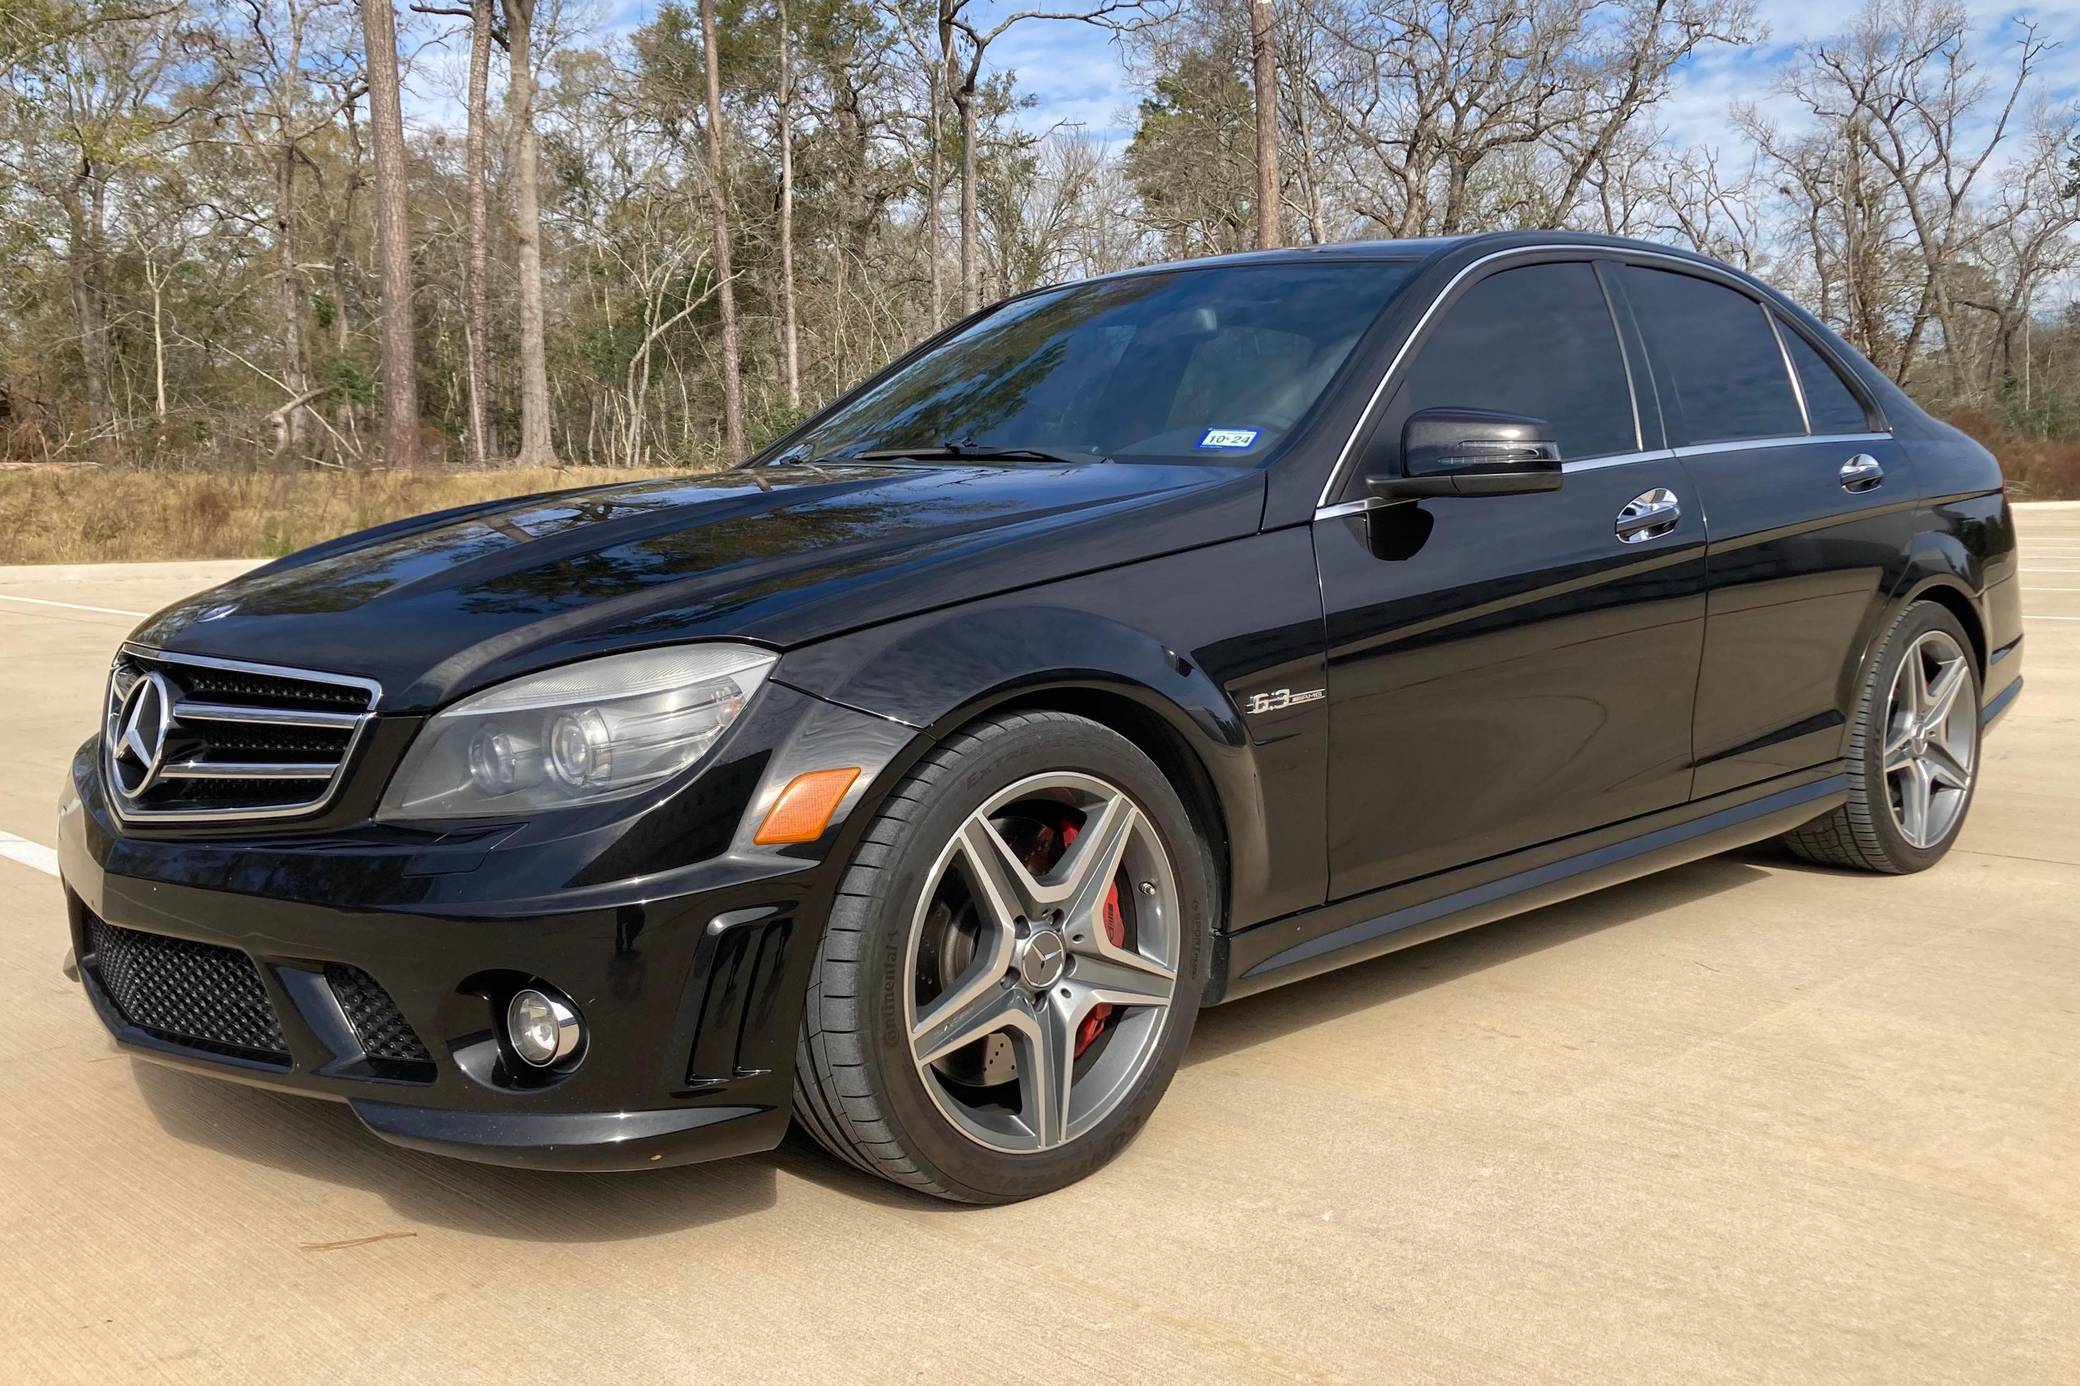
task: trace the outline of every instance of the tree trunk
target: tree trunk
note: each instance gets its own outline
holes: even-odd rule
[[[960,274],[963,315],[976,313],[982,305],[977,246],[979,235],[977,208],[977,155],[978,127],[975,74],[972,66],[968,76],[953,94],[960,120]]]
[[[779,112],[780,164],[779,244],[781,272],[783,382],[787,406],[791,411],[800,409],[799,338],[794,261],[793,219],[794,209],[793,150],[793,53],[786,0],[778,0],[780,63],[777,95]]]
[[[281,315],[282,385],[291,400],[310,394],[307,346],[304,333],[305,295],[294,230],[294,204],[297,151],[286,139],[275,153],[275,229],[277,264],[277,312]],[[283,417],[284,447],[301,451],[306,441],[304,409],[299,406]]]
[[[91,226],[85,198],[77,193],[66,200],[69,236],[67,267],[86,379],[90,429],[97,440],[113,436],[115,420],[112,353],[107,326],[105,289],[102,282],[98,228]]]
[[[1271,0],[1251,0],[1257,169],[1256,245],[1262,250],[1281,246],[1281,184],[1279,170],[1276,32]]]
[[[149,251],[145,254],[144,269],[151,300],[155,418],[162,427],[167,422],[168,408],[166,378],[166,347],[163,300],[165,279],[153,253]]]
[[[707,140],[714,207],[715,268],[717,281],[724,418],[724,448],[728,462],[740,461],[745,450],[738,336],[731,262],[727,178],[714,5],[714,0],[700,0],[699,13],[706,73]]]
[[[944,104],[953,67],[955,29],[952,24],[952,0],[939,0],[939,57],[930,77],[928,182],[926,217],[927,258],[929,267],[931,320],[926,335],[936,334],[945,323],[945,297],[943,285],[941,203],[944,180],[943,134]]]
[[[334,349],[342,358],[347,355],[352,341],[358,294],[354,279],[353,231],[357,224],[356,209],[359,194],[366,181],[363,169],[363,149],[355,102],[349,98],[342,111],[348,139],[348,169],[339,210],[332,228],[332,278],[334,290]],[[351,391],[340,391],[335,401],[335,428],[340,435],[356,434],[356,405]]]
[[[487,90],[492,24],[492,0],[471,0],[471,58],[468,71],[466,157],[468,240],[465,278],[468,391],[468,460],[481,467],[490,461],[489,418],[488,286]]]
[[[553,440],[553,415],[547,373],[545,311],[542,272],[538,141],[535,125],[535,84],[532,67],[531,30],[535,0],[504,0],[508,31],[509,72],[507,106],[513,146],[511,163],[514,188],[514,237],[518,261],[522,420],[517,464],[533,466],[558,466]]]
[[[362,0],[376,189],[376,255],[379,271],[383,393],[385,413],[385,460],[392,466],[409,465],[417,459],[417,410],[411,264],[407,207],[408,169],[402,115],[394,15],[391,0]]]

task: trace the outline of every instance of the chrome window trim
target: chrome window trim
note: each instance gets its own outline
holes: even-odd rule
[[[1316,509],[1313,518],[1317,521],[1366,512],[1400,502],[1379,497],[1367,497]]]
[[[1730,267],[1697,258],[1630,247],[1557,241],[1537,245],[1512,247],[1485,255],[1464,266],[1435,294],[1390,361],[1341,448],[1331,472],[1317,499],[1317,518],[1326,510],[1348,514],[1329,500],[1346,480],[1346,471],[1357,442],[1414,345],[1445,300],[1470,275],[1496,261],[1549,255],[1555,252],[1585,253],[1623,262],[1652,261],[1667,263],[1708,278],[1718,277],[1742,286],[1766,313],[1771,312],[1770,291],[1758,281]],[[1816,439],[1808,433],[1796,441],[1850,441],[1848,434]],[[1892,438],[1890,431],[1856,436],[1862,440]],[[1748,446],[1778,445],[1782,439],[1749,441]],[[1719,450],[1721,444],[1701,445],[1705,451]],[[1676,455],[1689,455],[1689,448],[1674,448]],[[1364,502],[1347,503],[1364,508]]]
[[[1732,440],[1675,447],[1672,451],[1678,458],[1700,457],[1718,453],[1812,444],[1853,444],[1893,440],[1890,432],[1865,432],[1867,433],[1816,435],[1811,434],[1781,435],[1763,438]]]
[[[1642,412],[1640,407],[1636,380],[1623,325],[1619,320],[1617,304],[1601,267],[1592,260],[1590,266],[1599,292],[1605,303],[1617,345],[1621,369],[1624,375],[1634,428],[1635,450],[1645,451],[1646,447]]]
[[[1778,350],[1781,363],[1785,371],[1800,414],[1804,435],[1812,435],[1812,420],[1800,379],[1789,354],[1777,316],[1767,304],[1757,304],[1764,317]]]
[[[170,652],[132,641],[124,641],[111,663],[99,757],[104,798],[116,820],[128,826],[205,821],[255,821],[307,816],[322,811],[335,799],[370,722],[374,720],[383,693],[379,682],[355,676],[264,663]],[[124,656],[164,663],[289,679],[358,690],[367,696],[367,710],[353,715],[353,727],[339,760],[318,797],[296,803],[262,808],[233,807],[131,811],[124,808],[121,794],[114,789],[111,729],[116,712],[114,693],[115,667]],[[253,722],[269,721],[266,709],[260,709]]]
[[[1675,460],[1675,450],[1664,448],[1601,456],[1562,463],[1562,474],[1585,472],[1646,462]],[[1361,513],[1395,504],[1411,503],[1408,498],[1365,497],[1315,509],[1313,519],[1320,520]]]
[[[1816,341],[1797,324],[1789,320],[1777,306],[1770,304],[1766,309],[1789,361],[1789,342],[1794,335],[1818,358],[1823,366],[1841,384],[1864,415],[1866,424],[1875,416],[1884,427],[1874,436],[1891,437],[1889,418],[1863,381],[1844,369],[1833,351]],[[1791,362],[1792,379],[1806,417],[1808,432],[1813,428],[1809,405],[1796,364]]]

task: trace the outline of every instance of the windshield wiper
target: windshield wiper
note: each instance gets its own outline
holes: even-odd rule
[[[845,460],[868,461],[909,460],[1002,461],[1030,461],[1073,464],[1095,461],[1106,462],[1111,459],[1094,454],[1073,454],[1026,447],[1003,447],[981,444],[969,439],[940,445],[871,449],[847,455]]]

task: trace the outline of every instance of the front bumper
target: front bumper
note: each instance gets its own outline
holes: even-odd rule
[[[818,845],[761,850],[724,831],[702,861],[677,861],[670,844],[690,809],[738,823],[803,764],[788,748],[804,742],[826,756],[834,743],[867,768],[848,812],[908,729],[774,688],[761,709],[785,728],[661,803],[575,833],[544,824],[439,834],[381,828],[167,836],[119,830],[104,798],[91,745],[77,755],[60,816],[58,849],[80,982],[120,1048],[141,1057],[218,1077],[345,1102],[376,1135],[402,1145],[494,1163],[577,1170],[654,1168],[766,1149],[780,1141],[789,1119],[794,1041],[835,867],[850,851],[842,818]],[[546,982],[577,1005],[587,1037],[569,1063],[532,1071],[508,1051],[500,1018],[513,989]],[[195,993],[229,977],[247,992],[246,1017],[273,1015],[263,1038],[219,1033],[209,1019],[222,996]],[[348,969],[372,979],[379,992],[344,990]],[[412,1061],[398,1061],[400,1022],[417,1042]]]

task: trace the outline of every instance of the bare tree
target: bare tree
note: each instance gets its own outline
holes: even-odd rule
[[[274,243],[276,312],[280,347],[278,378],[285,395],[298,402],[284,411],[276,451],[299,450],[307,443],[309,402],[324,392],[312,383],[309,313],[299,188],[302,171],[316,166],[307,146],[329,135],[344,108],[354,105],[363,93],[362,79],[338,48],[339,35],[327,31],[345,20],[342,0],[282,0],[273,6],[243,0],[245,34],[217,45],[224,83],[243,93],[230,114],[240,133],[243,151],[265,175],[271,194],[262,215]],[[318,86],[330,86],[330,98],[321,102],[309,99]]]
[[[361,0],[366,55],[376,198],[376,242],[380,299],[385,458],[391,466],[411,465],[418,457],[417,375],[410,234],[407,204],[409,175],[402,112],[394,11],[390,0]]]
[[[1556,225],[1566,219],[1598,165],[1639,114],[1665,94],[1673,66],[1705,42],[1742,40],[1751,20],[1748,0],[1315,0],[1326,51],[1318,66],[1315,107],[1342,138],[1344,172],[1361,215],[1395,235],[1454,234],[1487,222]]]
[[[775,96],[780,154],[780,187],[778,211],[782,326],[782,365],[784,397],[789,411],[800,409],[799,331],[794,260],[794,108],[797,97],[791,27],[787,0],[777,0],[778,62]]]
[[[2023,22],[2011,79],[1997,109],[1988,111],[1989,89],[1967,51],[1967,25],[1964,10],[1944,0],[1908,0],[1894,5],[1871,0],[1844,40],[1812,47],[1810,68],[1794,76],[1790,89],[1817,115],[1881,168],[1911,227],[1921,269],[1918,301],[1900,350],[1896,376],[1909,382],[1930,322],[1948,344],[1959,328],[1952,277],[1956,261],[1987,228],[1972,206],[1973,189],[2007,135],[2019,99],[2047,46],[2032,23]],[[1944,352],[1953,397],[1964,397],[1970,385],[1960,351]]]
[[[719,345],[724,411],[724,452],[730,461],[740,460],[745,451],[742,384],[735,294],[732,279],[731,242],[729,226],[729,186],[714,7],[714,0],[700,0],[699,13],[705,67],[708,167],[714,234],[714,259],[720,324]]]
[[[471,40],[466,101],[466,151],[467,253],[465,276],[468,394],[468,453],[471,463],[482,466],[490,461],[489,418],[490,400],[488,270],[489,215],[488,206],[488,73],[494,26],[492,0],[470,0]]]
[[[515,463],[530,466],[557,466],[552,399],[549,388],[541,239],[540,166],[536,120],[537,89],[533,49],[536,0],[504,0],[509,71],[506,101],[512,151],[509,161],[513,190],[512,236],[516,247],[520,331],[521,435]]]
[[[1675,67],[1706,43],[1738,45],[1750,42],[1755,21],[1751,0],[1625,0],[1618,13],[1575,48],[1572,60],[1593,74],[1583,85],[1578,105],[1552,132],[1564,172],[1556,193],[1545,201],[1538,219],[1549,226],[1561,224],[1588,185],[1599,174],[1640,113],[1666,96]]]
[[[183,16],[169,9],[123,23],[90,23],[68,28],[42,64],[20,59],[0,66],[0,129],[6,136],[0,166],[0,210],[13,203],[9,182],[57,212],[50,242],[63,246],[62,259],[91,437],[99,443],[116,438],[125,427],[116,404],[117,355],[111,309],[110,219],[116,202],[114,184],[120,173],[150,163],[184,113],[165,111],[159,103],[181,60],[176,35]]]
[[[947,73],[956,72],[955,30],[966,40],[965,60],[957,63],[958,77],[949,76],[950,94],[960,122],[960,275],[963,313],[974,313],[982,305],[978,253],[979,227],[977,204],[978,103],[982,68],[989,46],[1020,23],[1037,20],[1076,21],[1116,31],[1133,29],[1159,16],[1162,0],[1106,0],[1084,9],[1059,11],[1016,11],[1000,19],[993,27],[983,28],[968,17],[968,10],[975,0],[939,0],[939,28]]]
[[[1271,0],[1251,0],[1253,76],[1255,110],[1257,179],[1256,194],[1257,246],[1266,249],[1281,246],[1282,193],[1279,169],[1278,59],[1275,18]]]

